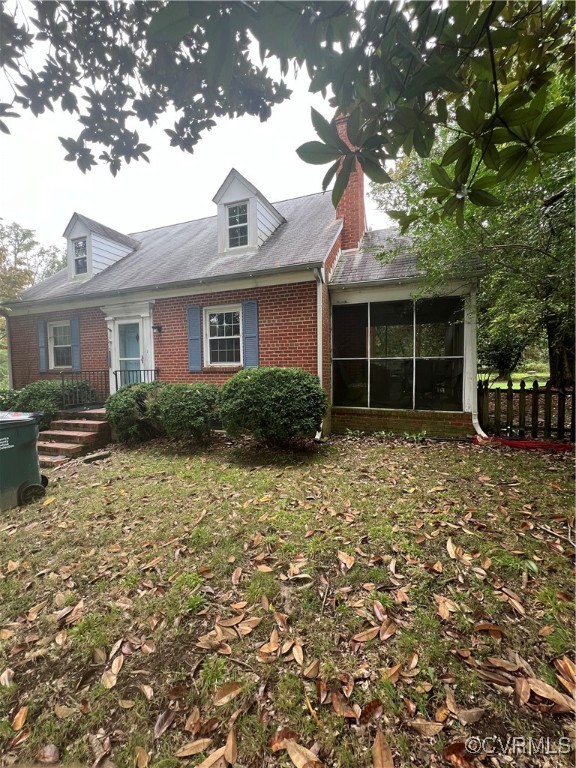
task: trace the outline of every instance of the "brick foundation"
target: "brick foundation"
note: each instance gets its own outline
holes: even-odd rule
[[[349,430],[365,432],[372,432],[383,431],[401,435],[405,433],[415,434],[426,432],[429,436],[440,437],[462,437],[469,436],[475,433],[472,423],[472,414],[466,412],[462,413],[431,411],[399,410],[333,407],[331,414],[332,433],[341,434]]]

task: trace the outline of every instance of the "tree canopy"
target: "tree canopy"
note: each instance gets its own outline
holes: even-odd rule
[[[484,363],[502,372],[511,370],[528,345],[544,337],[547,341],[551,380],[557,384],[574,382],[574,184],[571,158],[563,155],[548,163],[533,181],[521,176],[508,183],[504,203],[499,206],[467,209],[460,225],[452,218],[442,219],[432,228],[429,222],[437,202],[425,195],[440,166],[417,157],[404,158],[397,166],[389,185],[372,185],[372,193],[382,209],[394,208],[413,218],[410,234],[420,265],[427,273],[428,287],[433,288],[445,284],[446,279],[462,272],[463,264],[482,262],[484,273],[479,294],[479,354]],[[431,160],[441,160],[450,137],[442,136]],[[553,89],[559,98],[557,82]]]
[[[570,100],[547,109],[546,97],[552,65],[570,77],[574,66],[573,3],[501,0],[369,2],[362,11],[354,2],[242,2],[35,3],[27,25],[1,5],[2,44],[0,63],[13,89],[13,99],[0,104],[0,129],[8,131],[8,120],[27,108],[37,115],[57,105],[76,116],[82,128],[76,137],[61,137],[67,158],[86,172],[99,160],[117,174],[123,162],[148,158],[149,149],[133,126],[142,120],[154,125],[161,115],[175,111],[177,119],[167,132],[171,144],[189,152],[219,116],[258,115],[265,121],[274,106],[291,95],[281,76],[271,78],[266,63],[277,59],[284,75],[291,64],[308,70],[312,91],[324,93],[335,114],[347,115],[350,146],[338,137],[334,123],[313,112],[313,124],[319,138],[298,148],[305,162],[330,165],[323,182],[325,190],[336,177],[332,199],[340,200],[356,158],[372,181],[388,182],[390,162],[404,155],[430,156],[442,129],[450,138],[425,194],[438,201],[432,219],[453,215],[462,225],[465,207],[498,205],[497,188],[518,178],[534,178],[555,156],[573,151],[573,136],[563,130],[573,115]],[[44,53],[43,65],[30,70],[26,64],[28,52]],[[414,221],[401,210],[395,215],[404,229]]]

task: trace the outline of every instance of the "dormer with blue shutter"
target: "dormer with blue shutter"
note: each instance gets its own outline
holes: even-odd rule
[[[68,269],[68,280],[83,281],[90,279],[137,249],[140,245],[138,241],[101,224],[78,213],[74,213],[64,233],[67,243]]]
[[[253,254],[272,235],[275,230],[285,222],[284,218],[264,196],[244,177],[237,170],[232,169],[221,186],[213,199],[217,206],[218,236],[218,253],[222,255],[234,255]]]

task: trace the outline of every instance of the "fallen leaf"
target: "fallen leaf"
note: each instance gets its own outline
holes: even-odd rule
[[[381,627],[377,626],[363,631],[353,636],[353,640],[360,643],[369,641],[375,638],[379,633]]]
[[[136,768],[147,768],[149,760],[148,753],[144,748],[140,746],[136,746],[134,751],[135,753],[135,758]]]
[[[60,758],[60,754],[58,748],[53,744],[48,744],[43,747],[37,752],[35,757],[35,761],[44,764],[55,764],[59,762]]]
[[[436,736],[444,727],[443,723],[421,720],[412,720],[407,724],[421,735],[428,737]]]
[[[237,746],[235,730],[232,728],[229,732],[226,743],[224,756],[228,763],[232,764],[236,763],[237,757]]]
[[[398,628],[396,623],[391,619],[387,617],[382,624],[379,630],[379,638],[381,641],[385,641],[395,634]]]
[[[355,562],[355,558],[342,551],[338,551],[338,558],[340,562],[340,567],[342,572],[345,573],[349,571],[353,566]]]
[[[361,724],[365,724],[371,721],[371,720],[379,718],[383,712],[383,706],[379,699],[374,699],[367,704],[362,708],[359,720]]]
[[[221,747],[214,752],[209,755],[203,762],[199,764],[196,768],[214,768],[218,764],[225,763],[224,752],[225,754],[225,747]]]
[[[295,740],[297,736],[295,732],[288,728],[283,728],[276,731],[276,733],[269,739],[268,744],[272,752],[276,752],[286,748],[285,744],[286,740]]]
[[[124,656],[119,654],[113,661],[111,666],[111,670],[114,675],[117,675],[120,671],[123,665],[124,661]]]
[[[11,668],[6,668],[0,676],[0,685],[4,687],[8,687],[12,684],[14,676],[14,672]]]
[[[516,678],[515,685],[515,692],[516,700],[519,705],[525,705],[529,701],[530,695],[530,687],[527,680],[524,678],[520,677]]]
[[[372,747],[372,762],[373,768],[394,768],[393,758],[391,749],[387,742],[381,729],[378,729]]]
[[[28,706],[22,706],[18,711],[14,717],[12,721],[11,726],[14,731],[19,731],[22,729],[27,717],[28,711]]]
[[[459,742],[448,746],[444,750],[442,754],[444,760],[455,768],[473,768],[473,766],[464,755],[466,748],[464,742]]]
[[[214,704],[217,706],[222,706],[227,704],[239,694],[242,689],[242,685],[237,682],[230,682],[221,687],[216,693],[214,697]]]
[[[297,768],[322,768],[322,764],[314,753],[292,740],[286,740],[284,745],[293,764]]]
[[[242,575],[242,568],[238,567],[233,571],[231,579],[233,585],[236,586],[240,583]]]
[[[565,713],[573,711],[576,706],[576,702],[571,698],[560,692],[548,684],[535,678],[528,678],[527,682],[531,690],[538,695],[554,702],[556,706],[553,710],[557,713]]]
[[[484,715],[486,710],[483,708],[473,708],[469,709],[458,709],[457,715],[460,721],[464,725],[469,725],[478,722]]]
[[[166,710],[160,714],[157,719],[154,728],[154,740],[158,739],[170,726],[173,722],[176,716],[176,711],[172,710]]]
[[[101,678],[101,682],[104,687],[108,689],[114,688],[117,682],[117,677],[111,670],[106,670],[103,674]]]
[[[147,700],[151,700],[153,697],[153,689],[150,685],[144,684],[140,684],[139,688],[142,692]]]
[[[303,650],[301,645],[295,644],[292,649],[292,653],[295,660],[299,666],[302,666],[304,661]]]
[[[184,744],[174,755],[181,758],[192,756],[204,751],[210,747],[213,740],[209,738],[203,738]]]
[[[317,677],[320,671],[320,664],[319,660],[315,659],[309,664],[303,672],[304,677],[312,679]]]

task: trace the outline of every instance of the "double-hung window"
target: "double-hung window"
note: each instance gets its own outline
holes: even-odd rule
[[[50,369],[61,368],[68,368],[72,367],[72,354],[70,321],[52,322],[47,324],[48,338],[49,364]]]
[[[333,401],[335,406],[431,410],[461,411],[463,402],[464,343],[464,301],[458,297],[441,297],[414,301],[375,302],[335,306],[333,310]]]
[[[248,245],[248,202],[231,205],[227,207],[228,246],[230,248],[240,247]]]
[[[204,312],[204,335],[205,359],[209,365],[238,366],[242,364],[242,345],[241,306],[228,306],[224,307],[206,308]]]
[[[87,274],[88,270],[87,255],[87,242],[86,238],[82,238],[73,241],[74,253],[74,275],[80,275]]]

